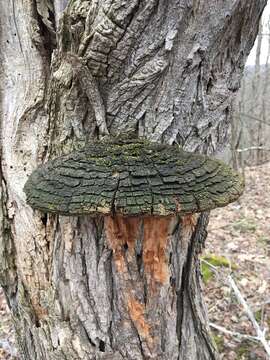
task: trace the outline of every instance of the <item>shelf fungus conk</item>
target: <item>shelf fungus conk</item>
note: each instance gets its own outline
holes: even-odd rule
[[[139,235],[139,229],[143,229],[143,260],[145,272],[149,274],[154,282],[163,283],[168,281],[168,271],[166,249],[177,216],[182,217],[182,224],[190,224],[190,230],[193,223],[193,214],[224,206],[236,200],[243,192],[244,184],[242,178],[224,163],[204,156],[185,152],[179,147],[152,143],[143,139],[130,140],[112,139],[113,140],[91,142],[86,148],[55,159],[40,167],[31,174],[24,188],[29,206],[44,212],[72,216],[89,215],[94,217],[100,215],[104,216],[108,245],[113,250],[116,267],[120,271],[124,271],[125,263],[123,250],[126,245],[129,251],[133,251]]]
[[[242,194],[244,186],[242,178],[224,163],[204,156],[186,152],[179,148],[174,146],[151,143],[145,140],[115,140],[91,143],[87,148],[53,160],[35,170],[29,178],[24,188],[28,204],[33,208],[44,212],[65,215],[90,215],[94,216],[98,214],[109,215],[119,214],[125,216],[156,216],[185,215],[210,210],[214,208],[224,206],[236,200]]]

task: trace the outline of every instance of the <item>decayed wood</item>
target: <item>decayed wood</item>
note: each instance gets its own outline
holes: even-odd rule
[[[93,137],[102,137],[106,130],[104,120],[111,136],[130,131],[136,136],[144,135],[148,139],[171,144],[175,141],[188,150],[206,153],[212,153],[222,147],[227,139],[231,98],[238,88],[244,62],[256,36],[260,16],[266,1],[240,0],[211,1],[161,0],[140,1],[110,0],[41,1],[33,0],[8,0],[0,2],[1,156],[1,204],[0,279],[8,298],[16,326],[22,359],[186,359],[216,359],[217,355],[208,336],[207,318],[200,292],[198,253],[206,235],[207,215],[177,219],[171,223],[166,237],[159,238],[164,232],[156,232],[151,223],[127,224],[138,229],[121,245],[112,245],[101,218],[64,217],[35,212],[26,204],[23,187],[28,177],[39,164],[83,146]],[[78,57],[84,69],[79,71],[68,57],[70,53]],[[160,247],[152,249],[155,236]],[[145,232],[149,241],[144,245]],[[166,224],[160,224],[161,228],[166,230]]]

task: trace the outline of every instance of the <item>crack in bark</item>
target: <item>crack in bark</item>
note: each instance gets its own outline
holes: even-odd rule
[[[78,319],[79,323],[84,331],[85,335],[87,338],[90,344],[93,348],[96,348],[97,345],[94,343],[89,335],[87,330],[85,326],[83,321],[79,318]]]
[[[217,359],[217,354],[214,350],[212,343],[210,346],[210,341],[208,336],[206,336],[205,329],[200,321],[200,318],[197,313],[196,305],[194,302],[195,294],[192,295],[193,289],[194,284],[192,279],[194,275],[192,270],[196,270],[198,266],[194,265],[195,258],[194,260],[195,255],[198,250],[198,245],[201,232],[205,224],[204,214],[201,214],[198,219],[190,241],[187,258],[187,261],[183,269],[180,294],[186,294],[180,297],[181,300],[179,304],[179,308],[181,309],[179,313],[180,316],[177,322],[180,329],[183,329],[182,325],[184,316],[185,306],[185,295],[187,296],[186,300],[188,300],[188,308],[192,310],[192,315],[194,326],[197,330],[196,333],[201,335],[204,340],[206,346],[208,350],[208,355],[210,355],[212,360]],[[178,332],[179,348],[181,348],[182,338],[181,332]],[[195,281],[197,287],[197,285],[199,280]],[[178,360],[181,360],[180,356]]]
[[[71,65],[75,75],[93,107],[95,115],[97,125],[99,132],[101,136],[108,135],[109,133],[107,128],[106,119],[106,113],[103,99],[100,92],[98,85],[91,72],[88,66],[84,64],[82,59],[77,56],[73,54],[69,53],[66,58]]]
[[[19,43],[20,49],[22,54],[24,55],[24,53],[22,43],[20,38],[20,34],[17,23],[15,12],[15,6],[14,1],[16,0],[12,0],[12,6],[13,14],[12,14],[15,27],[16,31],[16,34],[13,35],[17,35]]]
[[[111,212],[114,217],[115,213],[116,215],[115,202],[117,196],[117,192],[118,192],[121,179],[119,177],[116,185],[116,188],[115,188],[112,200],[110,208],[111,208]]]
[[[186,261],[183,268],[182,274],[181,285],[181,289],[179,293],[180,295],[181,293],[180,299],[178,295],[178,299],[180,300],[179,304],[180,311],[177,313],[179,313],[178,328],[182,330],[182,326],[184,315],[184,301],[185,295],[189,295],[190,291],[192,272],[193,259],[194,255],[195,247],[195,236],[198,226],[198,222],[197,222],[195,231],[193,231],[193,233],[189,243],[187,256],[186,257]],[[179,348],[181,348],[181,344],[182,338],[181,332],[178,332]]]

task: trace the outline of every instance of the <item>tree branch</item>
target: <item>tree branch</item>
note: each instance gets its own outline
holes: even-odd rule
[[[240,333],[235,331],[228,330],[225,328],[214,323],[210,323],[209,326],[223,333],[231,336],[235,336],[241,339],[245,339],[258,342],[258,338],[254,336],[249,335]]]
[[[266,124],[266,125],[270,126],[270,123],[267,122],[257,117],[253,116],[250,115],[245,113],[240,112],[235,114],[235,115],[239,117],[243,116],[244,117],[260,122]]]
[[[243,306],[244,310],[252,323],[253,326],[257,334],[257,338],[262,344],[267,354],[270,356],[270,347],[269,343],[266,339],[265,335],[266,333],[266,329],[261,330],[260,326],[256,320],[254,315],[244,298],[238,288],[233,278],[232,278],[230,274],[227,279],[227,280],[229,284],[233,290],[238,300],[241,304]]]
[[[228,283],[234,292],[239,302],[243,307],[244,310],[252,324],[258,336],[254,337],[247,335],[236,333],[221,327],[219,325],[211,324],[209,325],[221,331],[230,335],[235,335],[239,337],[240,336],[261,342],[267,354],[270,356],[270,347],[269,343],[266,339],[266,329],[261,330],[261,329],[252,311],[245,300],[231,275],[224,277],[224,275],[220,273],[216,267],[205,260],[201,258],[201,261],[207,264],[218,276],[218,278],[223,278],[224,281]]]
[[[235,151],[242,153],[240,152],[244,152],[252,150],[257,150],[270,151],[270,148],[266,148],[261,146],[252,146],[252,147],[240,149],[235,149]]]

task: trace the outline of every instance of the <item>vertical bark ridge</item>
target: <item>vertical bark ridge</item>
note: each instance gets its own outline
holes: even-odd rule
[[[208,214],[203,214],[198,217],[197,221],[192,217],[186,217],[182,222],[185,231],[191,230],[191,239],[189,244],[187,260],[183,268],[182,279],[181,294],[178,298],[179,310],[179,314],[180,318],[178,323],[180,331],[178,334],[180,345],[180,352],[179,359],[189,359],[189,356],[200,359],[215,359],[219,357],[215,348],[208,338],[209,330],[207,323],[205,320],[208,319],[204,303],[201,297],[201,285],[200,265],[198,259],[198,254],[199,254],[206,235],[202,229],[202,225],[208,222]],[[186,322],[190,323],[191,322],[194,327],[193,334],[185,332]],[[185,348],[192,348],[193,353],[185,354]]]

